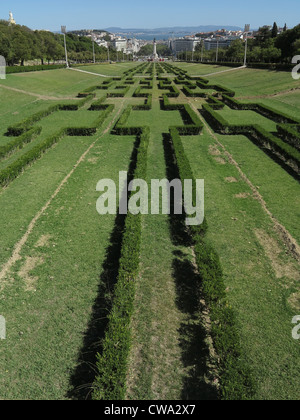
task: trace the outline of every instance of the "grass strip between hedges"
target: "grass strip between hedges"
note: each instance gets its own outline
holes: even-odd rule
[[[93,400],[124,400],[126,392],[126,381],[128,365],[128,359],[131,346],[131,338],[130,323],[134,308],[135,288],[135,280],[138,274],[139,270],[141,239],[141,214],[135,215],[129,213],[126,217],[125,226],[122,243],[121,256],[119,263],[119,268],[118,277],[114,292],[113,304],[111,312],[108,318],[108,325],[105,337],[103,341],[102,352],[98,354],[97,369],[97,376],[94,383]],[[149,127],[140,128],[140,134],[138,134],[140,141],[138,149],[136,167],[134,174],[134,179],[146,179],[147,171],[147,153],[150,135],[150,131]]]
[[[26,153],[19,158],[6,168],[0,172],[0,186],[6,186],[13,180],[23,171],[25,167],[41,157],[47,150],[55,144],[59,142],[63,137],[68,136],[89,136],[94,135],[101,126],[106,118],[111,113],[114,108],[114,105],[108,105],[105,111],[103,111],[97,119],[92,127],[78,127],[74,128],[70,127],[64,128],[60,130],[55,134],[49,137]],[[36,127],[37,132],[41,132],[41,127]],[[29,130],[31,131],[25,132],[24,136],[29,133],[34,130]]]
[[[218,255],[211,245],[206,242],[205,235],[208,227],[206,219],[202,226],[191,227],[191,232],[194,242],[194,248],[198,270],[201,277],[203,294],[210,311],[210,317],[212,324],[211,331],[211,335],[219,360],[221,398],[225,400],[247,400],[252,398],[255,393],[255,386],[251,371],[245,359],[241,348],[239,335],[237,327],[235,313],[228,303],[222,269]],[[196,185],[193,173],[185,153],[178,129],[174,127],[169,129],[174,148],[174,152],[180,177],[182,182],[186,179],[192,179],[194,191]],[[193,194],[195,197],[196,191]]]

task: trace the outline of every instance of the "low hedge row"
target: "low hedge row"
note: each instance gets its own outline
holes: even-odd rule
[[[212,109],[209,104],[203,104],[203,115],[217,133],[224,134],[246,135],[257,144],[264,149],[269,149],[289,165],[298,173],[300,168],[300,152],[293,147],[271,133],[263,129],[261,126],[252,124],[246,125],[231,125],[219,114]]]
[[[42,129],[41,127],[35,127],[30,130],[26,132],[22,135],[18,137],[6,144],[2,146],[0,146],[0,160],[5,157],[9,154],[16,149],[21,148],[26,144],[29,143],[36,137],[41,133]]]
[[[90,111],[94,111],[106,109],[107,106],[103,104],[105,103],[106,97],[104,96],[98,100],[93,102],[90,107],[89,109]]]
[[[196,92],[194,91],[196,87],[197,86],[194,86],[193,90],[191,86],[184,85],[182,89],[183,93],[188,97],[193,97],[208,98],[208,93],[204,92]]]
[[[146,129],[146,127],[133,126],[131,127],[126,126],[126,124],[129,118],[132,111],[133,110],[148,110],[148,108],[147,107],[142,109],[138,106],[128,105],[123,112],[116,124],[114,128],[114,131],[116,135],[120,135],[124,136],[131,135],[141,135]]]
[[[38,112],[29,117],[25,119],[19,123],[13,126],[8,127],[6,134],[8,136],[19,136],[23,134],[31,128],[35,123],[57,111],[76,111],[80,108],[84,106],[84,105],[96,96],[93,94],[89,94],[81,100],[74,104],[59,104],[53,105],[46,109]]]
[[[169,111],[178,110],[181,114],[185,126],[180,126],[176,127],[181,135],[197,135],[201,132],[203,128],[203,124],[197,114],[193,110],[189,104],[171,104],[167,94],[163,95],[163,110]]]
[[[55,112],[59,110],[59,105],[53,105],[46,109],[47,110],[40,111],[25,119],[19,123],[13,126],[9,126],[6,133],[7,136],[19,136],[29,130],[32,125],[39,121],[43,118],[50,115]]]
[[[0,172],[0,186],[4,186],[13,180],[23,171],[25,167],[41,157],[46,151],[60,140],[65,136],[89,136],[95,134],[97,130],[102,124],[110,112],[114,109],[114,105],[109,105],[104,112],[99,115],[92,127],[81,127],[74,128],[70,127],[61,129],[55,134],[49,137],[45,140],[35,146],[29,151],[16,160],[10,165],[6,168]],[[28,134],[32,131],[36,130],[35,134],[39,133],[42,128],[38,128],[31,130],[24,134]]]
[[[65,68],[66,66],[65,64],[61,65],[56,64],[58,65],[44,65],[24,66],[7,66],[6,69],[6,74],[20,73],[29,72],[41,71],[54,70]]]
[[[240,110],[251,110],[256,112],[278,123],[296,124],[300,124],[300,121],[290,117],[290,116],[279,111],[269,106],[264,104],[254,103],[242,103],[235,99],[225,94],[222,94],[223,100],[226,105],[233,109]]]
[[[206,81],[196,81],[197,86],[203,89],[211,89],[221,93],[221,94],[225,94],[229,97],[233,97],[235,96],[235,92],[234,91],[223,86],[218,84],[207,84]]]
[[[120,91],[112,92],[107,93],[107,98],[116,98],[125,97],[125,96],[128,92],[130,88],[130,86],[121,86],[120,88],[124,90]],[[116,90],[118,88],[118,87],[117,86]]]
[[[132,106],[132,110],[144,111],[148,111],[152,109],[152,94],[148,94],[148,95],[147,99],[146,99],[144,104],[140,105],[134,105]]]
[[[216,110],[220,110],[224,108],[225,104],[225,103],[220,101],[220,100],[215,97],[211,95],[208,95],[207,100],[206,100],[208,104],[209,104],[212,109]]]
[[[65,136],[65,129],[63,129],[54,135],[46,139],[46,140],[39,144],[23,155],[6,168],[0,172],[0,186],[4,186],[13,180],[23,171],[25,167],[41,157],[44,152],[58,142],[61,138]]]
[[[133,92],[133,97],[140,97],[147,98],[148,96],[150,94],[146,92],[142,92],[142,89],[145,89],[144,86],[140,86],[142,85],[138,86],[134,93]]]
[[[141,214],[133,215],[129,213],[126,217],[125,226],[122,243],[121,256],[119,263],[119,269],[117,282],[114,291],[113,304],[112,309],[108,317],[108,325],[102,347],[102,351],[97,358],[97,375],[93,387],[93,400],[124,400],[126,392],[126,384],[128,365],[128,359],[131,346],[131,330],[130,325],[134,307],[135,289],[135,281],[139,271],[141,238],[142,227],[141,222]],[[146,179],[147,171],[147,156],[150,134],[150,130],[148,127],[141,130],[140,139],[137,156],[136,167],[134,174],[134,179]]]
[[[206,218],[204,224],[200,226],[192,227],[191,232],[194,242],[194,247],[197,266],[201,281],[201,289],[210,312],[210,317],[212,324],[210,332],[218,358],[219,363],[220,385],[221,397],[226,400],[244,400],[251,399],[255,392],[255,387],[251,371],[246,361],[241,347],[235,314],[228,302],[226,295],[226,289],[222,269],[219,258],[216,252],[206,239],[205,235],[208,228]],[[195,178],[184,150],[180,136],[180,134],[176,128],[171,128],[170,133],[173,144],[175,157],[180,178],[183,184],[185,179],[190,179],[194,180],[193,185],[195,190]],[[193,192],[195,197],[196,191]]]
[[[277,130],[280,136],[284,141],[293,146],[297,149],[300,150],[300,134],[299,129],[300,125],[297,127],[293,125],[285,124],[278,124],[277,126]]]

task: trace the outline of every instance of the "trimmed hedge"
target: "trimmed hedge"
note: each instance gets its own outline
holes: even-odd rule
[[[208,227],[206,218],[202,226],[192,226],[190,230],[195,244],[194,248],[195,252],[196,261],[201,280],[201,288],[205,297],[205,301],[210,311],[210,318],[212,323],[211,332],[211,336],[218,356],[219,364],[221,396],[223,400],[247,400],[252,398],[255,393],[255,386],[251,371],[246,361],[241,348],[239,335],[236,323],[236,316],[229,304],[226,295],[226,288],[219,258],[216,252],[208,242],[205,237]],[[180,178],[182,182],[186,179],[192,179],[194,188],[193,197],[195,197],[195,178],[185,153],[179,133],[176,128],[171,128],[170,133],[174,148],[174,152],[179,173]]]
[[[89,94],[81,100],[74,104],[59,104],[53,105],[46,109],[42,111],[40,111],[25,119],[19,123],[13,126],[8,127],[7,131],[6,136],[13,136],[17,137],[23,134],[31,128],[35,123],[57,111],[76,111],[80,108],[84,106],[84,105],[96,96],[93,94]]]
[[[119,263],[119,268],[118,277],[114,292],[113,305],[111,312],[108,317],[108,327],[103,341],[102,352],[97,358],[97,376],[94,383],[93,400],[124,400],[126,392],[126,384],[128,365],[128,359],[131,346],[131,332],[130,325],[134,307],[135,289],[135,280],[139,272],[141,237],[142,228],[141,221],[141,215],[133,215],[129,213],[126,217],[125,226],[122,243],[121,257]],[[147,171],[147,153],[150,135],[150,130],[148,127],[141,130],[136,166],[134,177],[136,179],[146,179]]]
[[[24,66],[7,66],[6,69],[6,74],[20,73],[29,72],[41,71],[54,70],[65,68],[67,68],[65,64],[61,65],[44,65]]]
[[[163,97],[163,106],[164,110],[168,111],[172,110],[178,110],[181,114],[184,124],[184,126],[178,126],[175,128],[179,131],[180,135],[199,135],[203,128],[203,124],[197,114],[193,110],[189,104],[170,104],[169,100],[168,95],[164,94]]]
[[[290,116],[275,109],[269,106],[264,104],[254,103],[242,103],[235,99],[230,97],[225,94],[222,95],[224,103],[233,109],[240,110],[251,110],[256,112],[278,123],[300,124],[300,121],[290,117]]]
[[[281,138],[286,142],[297,149],[300,150],[300,136],[299,129],[300,125],[297,127],[293,125],[283,124],[278,124],[277,126],[277,130]]]
[[[27,165],[40,158],[44,152],[58,142],[61,138],[65,136],[65,129],[63,129],[54,135],[46,139],[46,140],[39,144],[23,155],[6,168],[0,172],[0,186],[5,186],[19,175]]]
[[[73,128],[71,127],[62,129],[42,142],[38,144],[29,151],[23,155],[6,168],[0,172],[0,186],[5,186],[19,175],[23,171],[25,167],[41,157],[48,149],[58,142],[65,136],[89,136],[95,134],[97,130],[102,124],[110,112],[114,109],[114,105],[109,105],[106,109],[96,120],[92,127]],[[35,129],[31,130],[24,134],[24,139],[28,137],[25,136],[33,133],[38,134],[41,129],[38,127]],[[21,136],[20,138],[16,140],[21,140]]]
[[[29,143],[36,137],[41,133],[42,129],[41,127],[35,127],[8,143],[2,146],[0,146],[0,160],[7,156],[9,154],[16,149],[21,148],[26,144]]]
[[[212,109],[209,104],[203,104],[203,114],[206,120],[208,121],[215,131],[224,134],[246,135],[250,140],[254,140],[255,144],[259,145],[263,150],[268,149],[286,163],[297,173],[300,171],[300,152],[293,147],[264,129],[261,126],[252,124],[246,125],[232,125],[219,114]]]

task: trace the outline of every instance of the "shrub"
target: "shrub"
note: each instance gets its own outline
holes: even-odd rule
[[[121,400],[125,399],[127,373],[129,352],[131,345],[131,337],[130,324],[133,311],[133,306],[135,295],[135,280],[138,274],[139,269],[141,237],[141,215],[133,215],[129,213],[126,217],[125,226],[122,242],[121,256],[119,264],[119,268],[118,277],[114,292],[113,305],[111,312],[108,318],[108,325],[104,340],[101,354],[98,354],[97,361],[97,376],[94,383],[93,400]],[[141,178],[145,179],[147,174],[147,152],[149,143],[150,131],[148,127],[141,131],[136,163],[134,178]]]

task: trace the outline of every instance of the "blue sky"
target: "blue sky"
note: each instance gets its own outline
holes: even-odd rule
[[[249,1],[235,0],[215,0],[211,1],[191,0],[185,2],[181,0],[154,0],[148,1],[126,0],[53,0],[49,1],[25,0],[2,0],[0,6],[0,19],[7,19],[9,11],[13,12],[17,23],[26,25],[33,29],[40,29],[59,30],[61,25],[67,25],[68,30],[88,28],[104,28],[115,26],[126,28],[150,28],[178,26],[216,25],[221,26],[230,25],[243,27],[245,23],[250,23],[251,27],[255,29],[265,24],[272,24],[275,20],[281,27],[286,23],[290,28],[300,23],[299,8],[299,0],[253,0]]]

